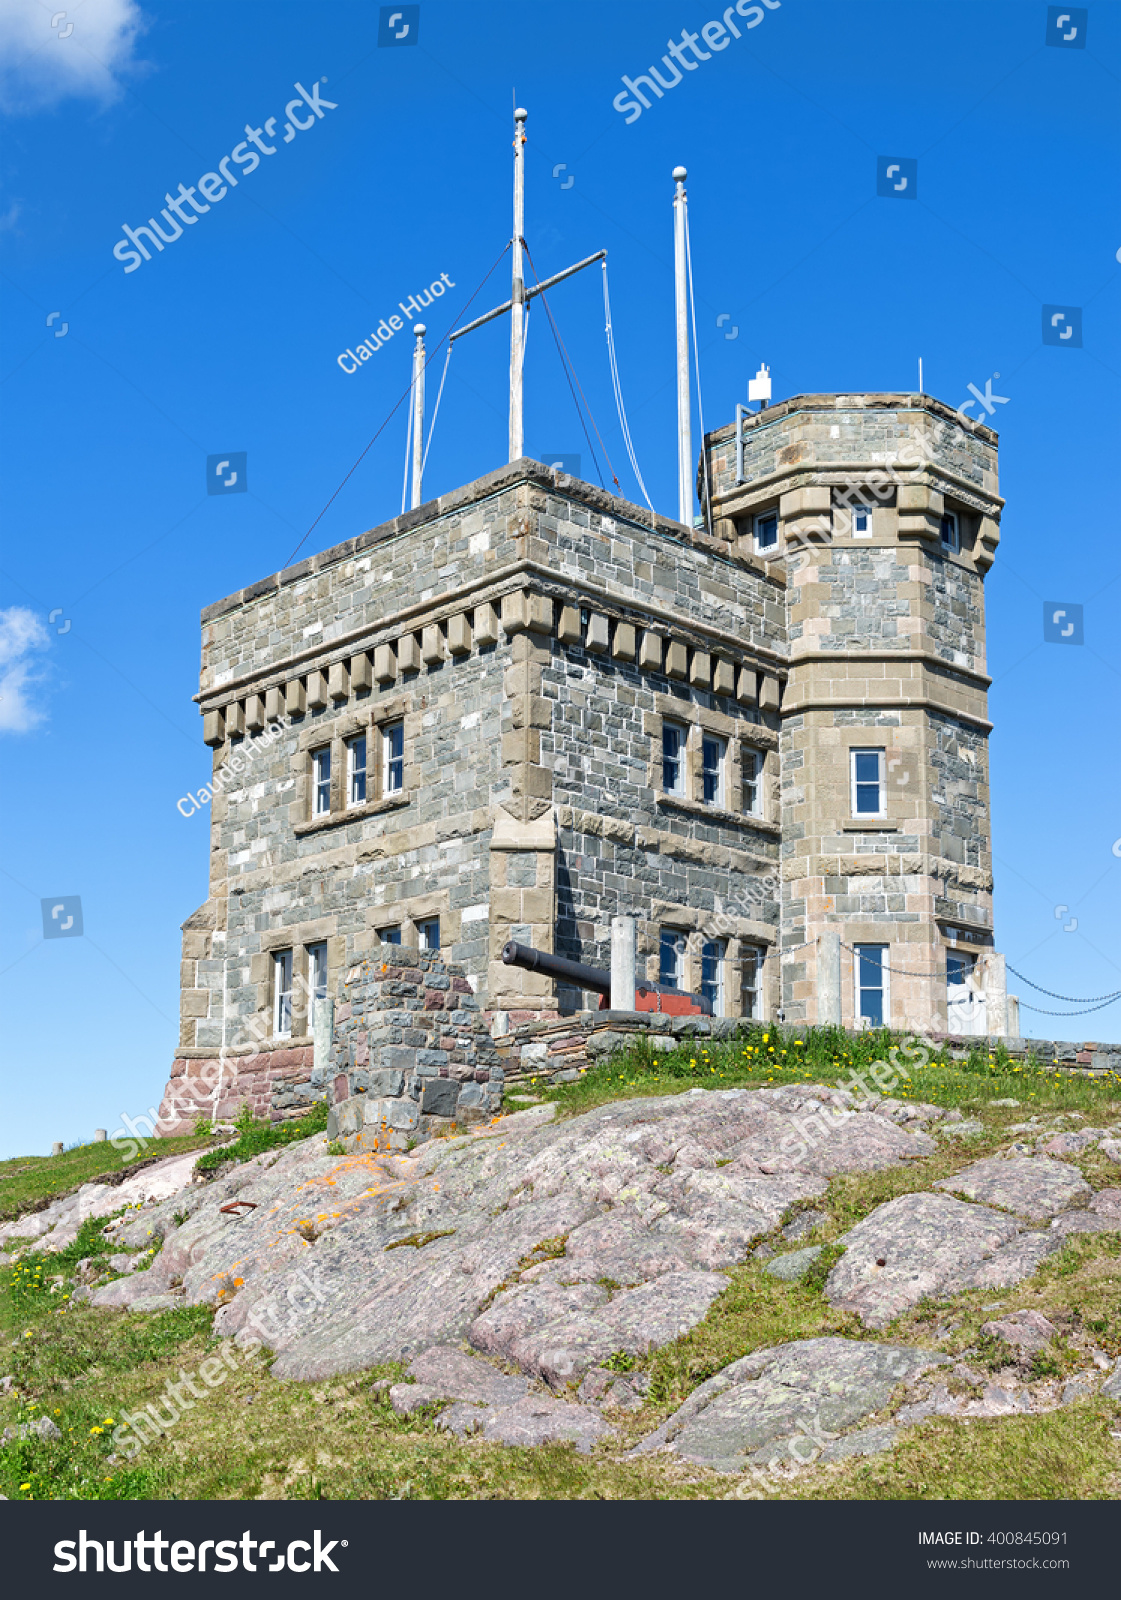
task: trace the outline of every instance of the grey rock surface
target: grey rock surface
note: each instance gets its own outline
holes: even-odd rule
[[[1092,1191],[1075,1167],[1048,1157],[989,1157],[976,1162],[962,1171],[935,1184],[934,1189],[948,1190],[1036,1221],[1048,1220],[1057,1214],[1089,1199]]]
[[[1032,1353],[1043,1350],[1056,1335],[1057,1331],[1053,1324],[1039,1312],[1029,1309],[1013,1312],[1002,1318],[989,1321],[982,1326],[982,1333],[1003,1340],[1007,1343],[1027,1352]]]
[[[740,1472],[750,1463],[766,1465],[785,1460],[808,1463],[888,1404],[896,1385],[949,1360],[935,1353],[839,1338],[820,1338],[759,1351],[734,1363],[700,1386],[666,1422],[636,1448],[639,1454],[663,1448],[720,1472]]]
[[[782,1255],[771,1261],[764,1269],[768,1275],[785,1281],[799,1281],[804,1277],[813,1263],[821,1253],[823,1246],[816,1245]]]
[[[572,1443],[579,1452],[587,1454],[598,1440],[614,1436],[614,1429],[592,1408],[562,1401],[538,1394],[532,1394],[503,1409],[491,1412],[486,1418],[480,1431],[485,1439],[513,1446],[537,1446],[550,1443]]]
[[[1100,1393],[1108,1398],[1121,1402],[1121,1358],[1115,1365],[1112,1371],[1103,1384]]]
[[[912,1193],[878,1207],[844,1237],[845,1253],[826,1279],[825,1294],[832,1304],[856,1313],[869,1327],[882,1328],[925,1296],[937,1294],[955,1275],[992,1255],[1022,1231],[1015,1219],[982,1206],[971,1205],[938,1194]]]
[[[488,1362],[449,1346],[434,1346],[416,1356],[409,1365],[409,1374],[416,1381],[393,1385],[389,1391],[390,1402],[398,1414],[407,1415],[423,1406],[445,1401],[466,1402],[474,1406],[500,1407],[510,1405],[527,1394],[530,1382],[524,1377],[504,1375]]]
[[[645,1351],[694,1325],[725,1285],[724,1270],[743,1260],[761,1237],[780,1225],[790,1205],[824,1195],[830,1176],[921,1158],[935,1147],[923,1131],[853,1107],[851,1094],[831,1087],[807,1086],[689,1092],[617,1103],[556,1123],[553,1103],[532,1107],[455,1139],[432,1141],[411,1154],[330,1156],[322,1136],[262,1155],[144,1211],[115,1236],[135,1248],[162,1237],[163,1245],[149,1270],[94,1291],[94,1304],[124,1306],[183,1287],[177,1303],[216,1304],[215,1332],[270,1346],[277,1377],[319,1379],[470,1339],[552,1384],[566,1384],[619,1350]],[[254,1209],[220,1212],[234,1198],[250,1201]]]

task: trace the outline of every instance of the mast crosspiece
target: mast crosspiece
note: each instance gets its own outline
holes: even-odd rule
[[[601,250],[527,289],[523,279],[524,225],[524,165],[526,137],[524,127],[528,114],[522,107],[514,111],[514,187],[511,298],[507,301],[451,333],[448,347],[457,339],[507,312],[511,313],[510,367],[509,386],[509,462],[519,459],[524,453],[523,371],[525,340],[525,306],[536,296],[591,264],[606,259],[607,251]]]

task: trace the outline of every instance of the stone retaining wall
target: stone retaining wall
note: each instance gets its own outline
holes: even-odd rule
[[[601,1011],[580,1013],[554,1022],[523,1022],[494,1041],[506,1087],[575,1081],[586,1068],[639,1035],[656,1035],[675,1043],[684,1038],[709,1037],[719,1040],[733,1038],[738,1030],[746,1027],[739,1018],[675,1017],[646,1013]],[[985,1042],[991,1050],[1001,1044],[1016,1061],[1033,1058],[1042,1065],[1048,1064],[1097,1076],[1121,1072],[1121,1043],[1071,1042],[989,1036],[985,1039],[936,1034],[927,1036],[936,1047],[945,1048],[952,1057],[963,1058],[974,1047]],[[851,1038],[859,1035],[846,1030]]]
[[[378,957],[367,959],[347,973],[341,985],[330,1062],[331,1114],[327,1130],[349,1150],[405,1149],[455,1124],[482,1119],[501,1108],[504,1071],[495,1045],[462,966],[444,961],[440,952],[383,946]]]

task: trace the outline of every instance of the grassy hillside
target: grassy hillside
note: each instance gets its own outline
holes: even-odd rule
[[[1121,1356],[1121,1242],[1116,1235],[1075,1236],[1030,1279],[1006,1291],[974,1291],[917,1307],[879,1334],[824,1301],[819,1280],[788,1284],[768,1276],[754,1259],[728,1271],[729,1288],[686,1336],[630,1366],[650,1379],[641,1410],[609,1415],[620,1435],[583,1457],[568,1446],[510,1449],[440,1432],[432,1409],[405,1420],[395,1416],[374,1380],[400,1373],[387,1367],[322,1384],[280,1383],[269,1374],[267,1357],[252,1361],[211,1336],[211,1311],[199,1306],[141,1315],[73,1307],[68,1298],[79,1257],[112,1249],[90,1225],[71,1249],[57,1257],[30,1256],[0,1273],[0,1362],[14,1382],[0,1397],[0,1427],[47,1414],[63,1433],[54,1444],[32,1438],[0,1448],[0,1493],[17,1498],[647,1498],[1022,1499],[1115,1498],[1121,1490],[1119,1405],[1094,1397],[1047,1415],[958,1422],[936,1417],[908,1431],[891,1454],[806,1469],[794,1478],[721,1477],[672,1458],[626,1458],[632,1443],[658,1425],[697,1384],[735,1358],[780,1341],[834,1333],[959,1352],[980,1348],[992,1372],[1008,1357],[980,1338],[981,1322],[1019,1308],[1039,1309],[1072,1335],[1084,1329],[1110,1356]],[[957,1106],[982,1125],[973,1140],[944,1142],[927,1160],[832,1182],[821,1235],[828,1243],[885,1199],[916,1190],[1009,1142],[1008,1126],[1031,1112],[1080,1111],[1089,1121],[1121,1111],[1121,1084],[1022,1067],[983,1052],[961,1061],[895,1058],[906,1072],[896,1094]],[[839,1080],[889,1054],[895,1040],[760,1030],[733,1042],[659,1052],[643,1043],[554,1091],[526,1085],[527,1093],[557,1099],[565,1116],[606,1100],[700,1086]],[[207,1391],[131,1463],[110,1460],[112,1431],[124,1414],[158,1398],[164,1385],[225,1350],[229,1372],[222,1387]],[[1121,1183],[1121,1171],[1093,1150],[1075,1161],[1096,1186]],[[1064,1337],[1052,1356],[1060,1376],[1073,1358]]]

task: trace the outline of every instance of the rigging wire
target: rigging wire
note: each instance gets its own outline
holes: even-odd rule
[[[427,440],[425,444],[422,460],[422,476],[427,463],[428,453],[431,443],[449,366],[454,345],[449,341],[443,370],[432,416],[430,421]]]
[[[695,300],[691,259],[691,251],[688,213],[686,209],[684,219],[685,245],[695,371],[697,387],[698,414],[701,430],[701,454],[705,491],[704,513],[707,532],[712,537],[711,494],[708,469],[708,459],[705,443],[702,397],[696,325]]]
[[[542,292],[540,296],[567,376],[571,368],[570,392],[574,381],[604,455],[615,486],[618,490],[620,486],[601,434],[595,422],[593,413],[580,384],[573,365],[562,340],[557,325],[547,301],[546,295]],[[594,449],[591,443],[575,393],[573,395],[582,427],[602,487],[606,488]],[[528,245],[522,241],[536,283],[540,282]]]
[[[394,416],[402,403],[412,391],[412,382],[399,398],[314,520],[285,563],[286,567],[291,565],[299,550],[311,535],[314,530]],[[459,323],[511,246],[512,241],[508,241],[466,303],[457,314],[449,328],[433,348],[425,363],[425,370],[454,327]]]
[[[614,339],[609,294],[606,259],[601,262],[605,317],[605,329],[612,384],[621,430],[631,467],[646,503],[651,511],[653,527],[655,513],[639,468],[623,400]]]

